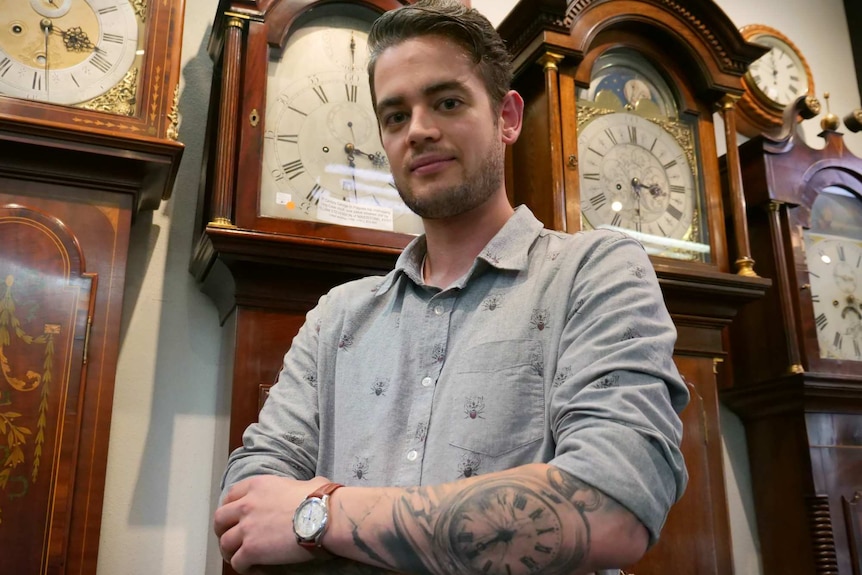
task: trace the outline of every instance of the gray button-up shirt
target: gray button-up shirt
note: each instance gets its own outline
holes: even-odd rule
[[[444,290],[425,285],[420,270],[426,247],[424,236],[409,244],[388,276],[366,278],[334,288],[313,308],[284,359],[284,365],[257,422],[244,433],[244,446],[231,455],[223,485],[260,473],[275,473],[307,480],[318,474],[354,486],[408,486],[436,484],[534,462],[548,462],[602,490],[636,514],[655,540],[671,504],[682,495],[687,476],[679,446],[683,429],[677,415],[689,398],[671,357],[676,335],[648,258],[639,243],[620,233],[596,231],[571,235],[545,230],[529,210],[522,206],[482,251],[467,274]]]

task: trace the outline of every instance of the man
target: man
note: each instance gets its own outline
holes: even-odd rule
[[[367,278],[335,288],[307,316],[257,422],[246,431],[243,447],[232,454],[224,481],[225,496],[214,520],[223,556],[242,574],[263,566],[293,564],[289,572],[524,573],[577,574],[632,564],[656,540],[671,504],[682,495],[687,477],[680,452],[681,424],[677,415],[689,397],[671,359],[676,334],[663,303],[652,267],[640,244],[621,234],[601,230],[573,236],[546,230],[524,206],[515,211],[508,202],[503,178],[505,147],[515,142],[520,132],[524,101],[509,87],[512,71],[503,43],[486,19],[452,0],[426,0],[384,14],[371,30],[369,75],[382,138],[399,192],[408,206],[423,217],[426,233],[410,244],[386,278]]]

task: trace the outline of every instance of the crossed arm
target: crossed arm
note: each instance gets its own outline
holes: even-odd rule
[[[608,496],[550,464],[531,464],[500,472],[431,487],[396,488],[344,487],[331,496],[330,523],[321,543],[337,558],[315,560],[315,554],[298,546],[292,533],[293,509],[314,489],[327,481],[323,478],[301,481],[273,476],[259,476],[237,483],[229,492],[215,516],[215,528],[223,555],[239,573],[272,572],[379,573],[389,571],[418,574],[485,573],[533,573],[574,575],[634,563],[647,548],[648,532],[636,517]],[[257,570],[260,566],[296,564],[296,568],[282,571]]]

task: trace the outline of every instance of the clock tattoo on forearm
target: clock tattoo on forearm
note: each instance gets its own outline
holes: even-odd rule
[[[614,504],[600,492],[557,468],[550,468],[544,482],[529,474],[519,475],[511,474],[479,481],[447,498],[438,487],[409,488],[393,508],[393,529],[377,536],[380,544],[372,544],[373,537],[363,530],[362,520],[354,522],[353,542],[370,561],[394,570],[412,573],[500,574],[504,575],[569,573],[583,565],[590,552],[590,513]]]

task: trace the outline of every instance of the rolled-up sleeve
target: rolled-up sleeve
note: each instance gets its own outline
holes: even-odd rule
[[[558,370],[567,374],[552,391],[549,413],[556,446],[555,455],[551,463],[599,489],[619,502],[641,520],[650,533],[651,544],[655,542],[672,504],[681,497],[687,482],[687,474],[681,451],[682,425],[678,414],[688,402],[688,391],[672,360],[676,330],[666,309],[653,267],[640,244],[629,238],[614,234],[599,242],[582,261],[572,288],[570,303],[572,311],[560,342]]]
[[[315,308],[307,314],[305,323],[294,338],[289,350],[285,355],[282,368],[259,415],[258,421],[250,425],[243,434],[243,445],[231,453],[221,484],[223,498],[230,486],[253,475],[270,474],[301,479],[310,479],[315,476],[320,436],[318,386],[319,328],[325,309],[326,295]]]

